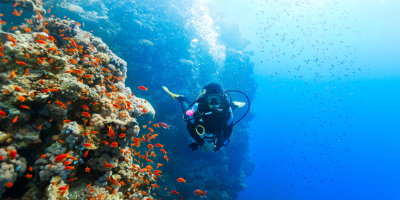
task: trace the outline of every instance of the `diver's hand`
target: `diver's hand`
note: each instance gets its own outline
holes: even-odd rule
[[[210,153],[214,151],[213,148],[213,144],[211,143],[205,142],[202,146],[202,148],[203,152],[208,153]]]

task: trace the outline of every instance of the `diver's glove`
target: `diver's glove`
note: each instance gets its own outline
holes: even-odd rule
[[[213,144],[208,142],[205,142],[202,146],[202,148],[203,152],[208,153],[210,153],[214,151],[213,148]]]

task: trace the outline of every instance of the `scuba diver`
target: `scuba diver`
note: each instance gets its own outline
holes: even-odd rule
[[[234,90],[226,91],[224,92],[220,84],[215,83],[211,83],[203,88],[203,92],[198,97],[196,101],[189,105],[189,102],[186,96],[171,93],[165,86],[161,87],[176,100],[180,103],[184,117],[183,117],[187,124],[187,129],[191,137],[196,141],[188,145],[193,151],[198,149],[198,146],[201,146],[204,152],[208,153],[219,150],[222,146],[227,146],[230,141],[229,139],[233,130],[233,126],[243,118],[248,112],[250,108],[250,101],[246,94],[240,91]],[[232,91],[239,92],[245,95],[249,104],[247,111],[237,122],[233,123],[233,110],[243,107],[246,103],[233,101],[229,93],[227,93]],[[228,101],[228,96],[230,97],[230,101]]]

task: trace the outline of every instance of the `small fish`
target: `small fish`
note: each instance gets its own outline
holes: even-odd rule
[[[48,43],[42,40],[36,39],[38,40],[34,40],[37,42],[42,44],[46,44]]]
[[[71,163],[71,161],[66,161],[62,164],[65,166],[72,164]]]
[[[11,188],[13,185],[14,184],[9,182],[4,185],[8,188]]]
[[[92,145],[88,143],[85,143],[84,146],[87,147],[91,147]]]
[[[167,155],[164,155],[164,159],[168,162],[169,159],[168,159]]]
[[[66,166],[65,165],[64,170],[71,170],[75,169],[75,166]]]
[[[14,70],[12,70],[10,76],[9,75],[8,79],[11,79],[15,77],[16,75]]]
[[[182,178],[178,178],[177,181],[180,182],[184,182],[186,185],[186,180],[185,180]]]
[[[161,152],[165,154],[167,154],[167,153],[164,149],[160,149]]]
[[[155,145],[155,146],[163,148],[165,146],[159,143],[158,143],[156,144]]]
[[[12,121],[12,123],[16,123],[18,119],[18,115],[16,115],[16,116]]]
[[[67,182],[70,182],[78,179],[79,178],[75,178],[67,180]]]
[[[9,154],[10,155],[8,155],[10,160],[11,160],[15,159],[17,155],[17,151],[13,150],[8,150]]]
[[[113,142],[109,145],[112,147],[118,147],[118,143],[114,142]]]
[[[20,107],[26,109],[30,109],[30,107],[24,105],[20,105]]]
[[[147,88],[143,86],[142,86],[137,87],[141,90],[146,90],[146,92],[148,88]]]
[[[162,122],[158,122],[157,124],[165,129],[168,128],[168,130],[170,126]]]
[[[42,154],[41,157],[42,158],[46,158],[46,154]]]
[[[180,193],[174,190],[170,190],[172,191],[168,194],[169,197],[171,193],[174,194],[180,195],[178,194]]]
[[[86,151],[84,155],[84,157],[87,157],[88,153],[88,151]]]
[[[65,154],[61,154],[56,157],[54,161],[56,163],[62,162],[68,158],[70,157],[73,158],[71,155],[72,149],[71,151]]]
[[[206,192],[208,191],[199,190],[201,189],[197,189],[193,192],[196,196],[197,195],[201,197],[206,197]]]
[[[5,112],[0,110],[0,116],[3,118],[5,118],[6,113]]]
[[[90,168],[88,166],[85,168],[85,172],[90,172]]]
[[[16,63],[17,64],[21,65],[26,66],[26,63],[22,62],[21,62],[17,60]]]
[[[112,129],[112,125],[107,125],[107,126],[109,130],[109,136],[113,138],[114,136],[114,131]]]
[[[86,117],[90,118],[90,114],[87,112],[83,112],[82,114]]]

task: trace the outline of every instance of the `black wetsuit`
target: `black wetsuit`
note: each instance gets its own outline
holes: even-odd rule
[[[230,138],[233,128],[233,117],[232,110],[228,107],[230,106],[226,106],[222,108],[223,112],[217,112],[210,115],[204,116],[203,117],[187,121],[187,129],[193,139],[201,146],[205,143],[205,142],[196,131],[196,127],[201,124],[205,129],[206,133],[213,133],[217,140],[215,149],[218,151],[222,144]],[[194,117],[198,113],[207,113],[212,111],[207,104],[199,104],[197,103],[193,105],[194,113]],[[181,96],[178,100],[180,103],[182,109],[182,113],[186,116],[186,110],[189,105],[187,98]],[[198,128],[198,132],[200,133],[203,131],[202,128]]]

